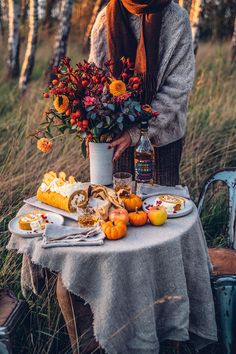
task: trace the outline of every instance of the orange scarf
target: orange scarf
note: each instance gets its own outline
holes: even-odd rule
[[[107,6],[106,14],[107,22],[108,45],[109,57],[112,63],[111,69],[115,78],[120,75],[122,67],[121,59],[123,56],[131,59],[131,60],[135,65],[135,72],[143,74],[144,82],[144,88],[143,103],[147,103],[150,104],[156,91],[158,70],[158,65],[159,43],[162,21],[162,14],[163,10],[172,0],[110,0]],[[130,25],[128,12],[142,17],[142,27],[139,41],[138,43]]]

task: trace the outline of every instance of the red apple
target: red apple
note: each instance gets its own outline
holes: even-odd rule
[[[167,218],[167,211],[165,207],[163,206],[155,206],[151,208],[150,208],[148,213],[148,217],[152,225],[158,226],[162,225],[166,222]]]
[[[129,221],[129,217],[128,213],[125,209],[121,208],[119,208],[112,210],[109,214],[109,220],[113,222],[117,221],[121,221],[125,223],[127,225]]]

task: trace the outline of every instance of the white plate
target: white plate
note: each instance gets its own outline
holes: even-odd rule
[[[43,231],[44,230],[35,232],[30,230],[23,230],[19,228],[18,221],[20,217],[21,216],[17,216],[11,220],[8,225],[8,228],[10,232],[21,236],[27,238],[35,237],[40,236],[42,235]],[[46,215],[49,222],[49,223],[53,223],[57,225],[63,225],[64,221],[64,217],[60,215],[51,212],[47,212]],[[27,213],[30,212],[29,210]]]
[[[185,216],[192,212],[194,205],[194,204],[191,200],[184,198],[185,200],[185,205],[184,209],[180,210],[175,213],[168,213],[168,218],[176,218],[180,217]],[[155,205],[156,198],[159,196],[157,195],[144,199],[142,207],[145,212],[148,212],[148,210],[147,206],[151,205],[151,206]]]
[[[36,197],[33,197],[23,201],[25,202],[25,203],[33,206],[37,208],[50,211],[54,213],[56,213],[73,220],[77,221],[78,219],[78,214],[75,212],[68,212],[64,210],[45,204],[39,201],[38,201]],[[103,206],[106,202],[100,199],[91,197],[90,196],[88,205],[94,208],[95,208],[98,206]]]

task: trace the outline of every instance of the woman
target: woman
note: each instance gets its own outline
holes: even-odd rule
[[[103,66],[104,62],[111,58],[113,65],[113,75],[118,78],[120,71],[120,60],[122,56],[129,57],[135,64],[135,71],[143,74],[145,85],[145,103],[150,103],[154,110],[160,112],[158,119],[152,120],[149,127],[149,135],[154,146],[157,172],[157,178],[156,182],[165,185],[175,185],[179,183],[179,166],[181,158],[183,138],[186,128],[186,119],[188,99],[188,95],[192,87],[194,76],[194,57],[190,25],[187,12],[172,1],[168,0],[111,0],[105,8],[99,13],[91,33],[91,47],[89,59],[99,66]],[[134,147],[139,139],[139,127],[134,127],[112,142],[111,146],[115,148],[114,158],[116,171],[129,171],[134,174],[133,157]]]

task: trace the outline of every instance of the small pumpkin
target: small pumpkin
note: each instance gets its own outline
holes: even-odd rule
[[[142,201],[137,195],[133,194],[130,195],[130,196],[122,198],[124,203],[125,208],[130,212],[135,211],[137,207],[139,209],[140,209],[142,205]]]
[[[117,221],[111,222],[113,221],[108,221],[102,224],[102,229],[108,239],[113,240],[119,239],[125,236],[127,232],[127,227],[125,223],[121,221]]]
[[[138,209],[137,207],[135,212],[133,212],[129,213],[129,220],[131,225],[136,226],[142,226],[146,224],[148,219],[148,216],[146,212],[142,211],[138,211]]]

